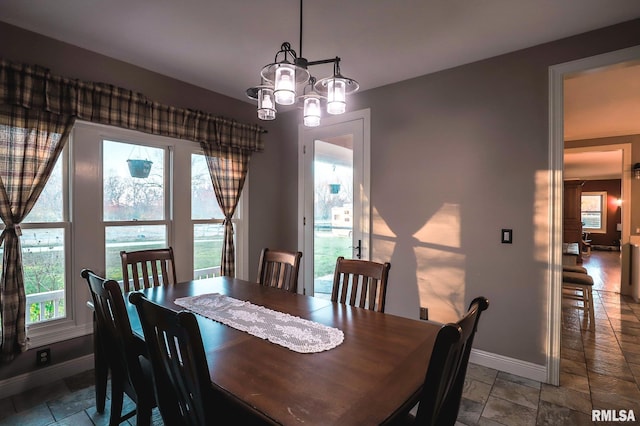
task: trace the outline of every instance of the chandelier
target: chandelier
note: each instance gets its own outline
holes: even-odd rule
[[[346,96],[359,90],[359,85],[355,80],[342,76],[340,72],[340,57],[335,58],[312,61],[302,57],[302,32],[303,0],[300,0],[300,57],[292,48],[290,42],[284,42],[275,56],[274,62],[263,67],[260,73],[260,85],[249,88],[246,93],[249,98],[257,101],[257,110],[258,118],[262,120],[274,120],[276,116],[276,105],[301,105],[303,110],[303,124],[308,127],[314,127],[320,124],[322,104],[326,104],[326,113],[334,115],[341,114],[346,111]],[[310,74],[308,67],[316,65],[333,63],[333,75],[318,80]]]

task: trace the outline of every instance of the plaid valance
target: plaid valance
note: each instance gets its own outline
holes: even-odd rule
[[[139,93],[102,83],[86,82],[52,75],[48,69],[37,65],[15,64],[0,58],[0,104],[14,105],[64,115],[72,116],[82,120],[135,130],[147,133],[234,148],[246,151],[262,151],[264,147],[261,136],[265,131],[260,126],[239,123],[234,120],[214,116],[205,112],[165,105],[151,100]]]

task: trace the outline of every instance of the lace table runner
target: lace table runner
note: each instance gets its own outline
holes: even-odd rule
[[[344,335],[341,330],[284,313],[268,309],[264,307],[216,293],[190,297],[178,298],[175,303],[191,311],[224,324],[300,353],[309,353],[325,351],[334,348],[343,342]]]

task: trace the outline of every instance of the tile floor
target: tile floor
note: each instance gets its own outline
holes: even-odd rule
[[[591,409],[633,409],[640,425],[640,304],[633,303],[630,299],[613,292],[596,290],[594,294],[595,306],[595,325],[585,324],[583,313],[572,306],[574,301],[563,302],[563,327],[561,351],[561,384],[556,387],[473,364],[469,365],[458,425],[506,425],[510,426],[529,425],[591,425]],[[94,407],[93,372],[89,371],[0,401],[0,426],[9,425],[31,426],[48,425],[108,425],[108,406],[104,414],[98,414]],[[154,424],[163,425],[157,409],[154,414]],[[128,423],[135,426],[134,418]]]

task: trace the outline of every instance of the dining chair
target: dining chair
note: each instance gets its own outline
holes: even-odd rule
[[[390,263],[381,263],[370,261],[350,259],[346,259],[340,255],[337,260],[334,276],[331,301],[356,306],[379,312],[384,312],[386,295],[386,289],[390,267]]]
[[[152,390],[152,380],[151,365],[145,357],[146,349],[143,342],[133,335],[121,288],[116,281],[104,279],[88,269],[83,269],[80,274],[87,282],[92,296],[93,306],[97,328],[100,332],[99,343],[95,348],[102,351],[102,355],[111,371],[111,410],[109,424],[113,426],[119,424],[136,415],[136,425],[150,425],[152,410],[156,405],[155,398]],[[122,416],[124,394],[128,395],[136,404],[136,409]]]
[[[263,424],[263,419],[257,415],[253,416],[223,390],[211,382],[208,364],[198,323],[195,315],[187,311],[177,312],[150,301],[140,292],[134,292],[129,295],[129,301],[136,307],[141,323],[153,373],[154,390],[161,415],[166,425],[187,425],[192,426],[216,424],[223,420],[232,424]]]
[[[456,323],[449,323],[442,326],[437,335],[428,366],[415,417],[409,414],[399,416],[399,421],[392,424],[411,425],[447,426],[455,424],[458,415],[471,348],[481,313],[487,309],[489,305],[488,299],[481,297],[477,297],[471,303],[465,316]],[[410,401],[408,405],[398,411],[406,413],[416,401]]]
[[[122,266],[124,291],[127,292],[131,291],[131,285],[136,290],[162,285],[175,284],[177,281],[175,268],[174,255],[172,247],[164,248],[134,251],[120,251]]]
[[[297,293],[298,283],[298,277],[300,262],[302,256],[302,252],[294,252],[264,248],[261,253],[260,257],[258,273],[258,283],[264,286],[279,288],[293,293]]]

